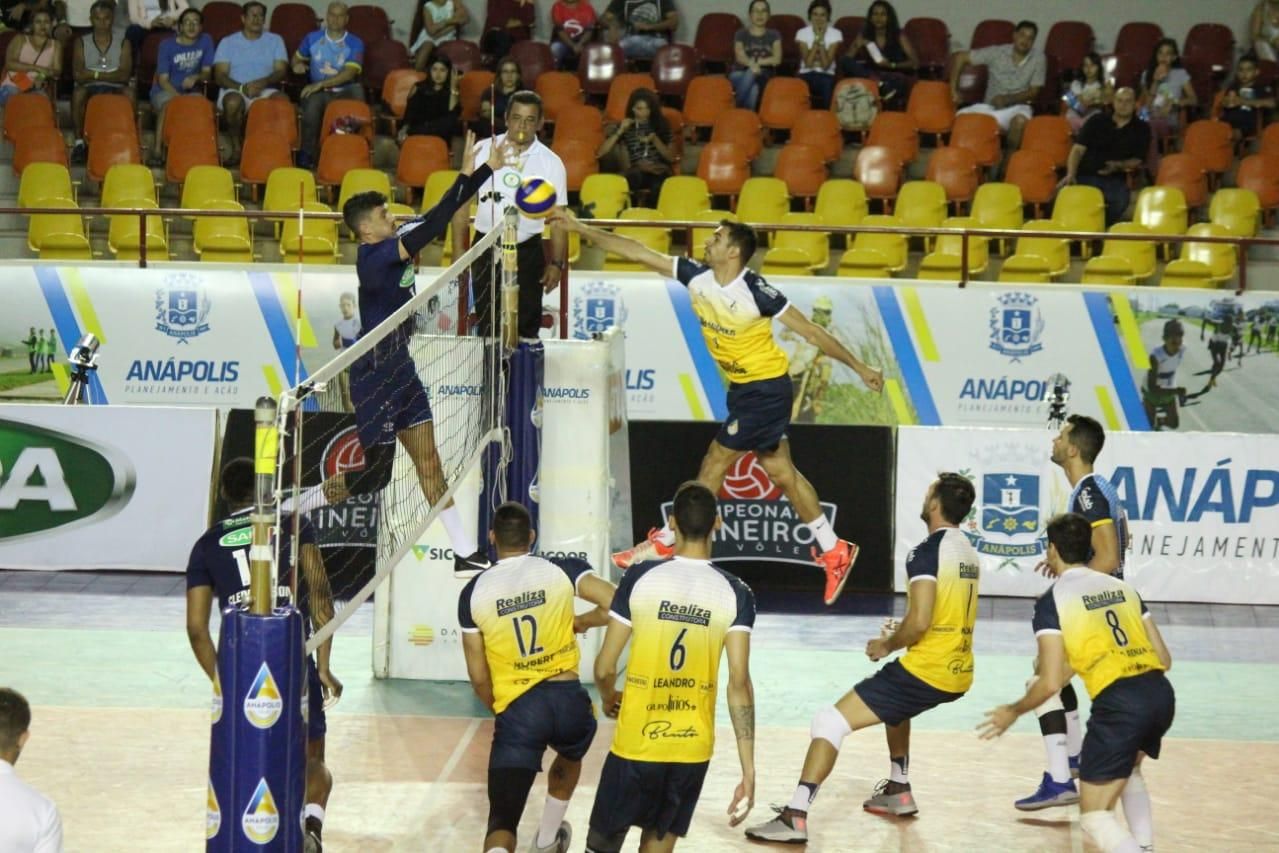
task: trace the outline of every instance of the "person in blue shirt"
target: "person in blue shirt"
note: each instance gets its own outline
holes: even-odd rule
[[[308,84],[301,90],[300,99],[302,110],[299,167],[311,169],[318,160],[318,147],[324,113],[330,101],[341,99],[365,100],[364,89],[358,81],[364,61],[364,43],[346,29],[349,16],[348,5],[340,0],[335,0],[327,6],[324,27],[308,34],[303,40],[293,58],[292,69],[296,74],[308,76]]]
[[[281,510],[307,512],[325,505],[341,503],[352,496],[379,492],[390,483],[397,441],[403,445],[413,462],[423,495],[434,506],[449,488],[438,453],[429,398],[408,347],[416,319],[410,315],[398,328],[383,336],[379,327],[415,296],[414,257],[429,243],[443,236],[455,212],[463,210],[481,187],[514,151],[513,143],[492,146],[488,161],[475,168],[474,134],[468,132],[459,176],[437,204],[426,213],[397,227],[388,209],[386,196],[374,190],[350,197],[343,207],[344,224],[357,236],[358,311],[361,321],[360,338],[379,329],[379,341],[352,362],[349,372],[349,386],[357,424],[357,433],[366,461],[364,469],[338,474],[284,502]],[[455,557],[455,574],[468,578],[489,566],[486,551],[478,548],[476,535],[468,533],[457,508],[450,502],[438,516],[448,535]]]
[[[198,9],[188,8],[178,17],[177,34],[160,45],[154,82],[148,97],[156,114],[155,138],[156,166],[163,165],[162,147],[165,107],[175,97],[196,92],[200,86],[210,78],[215,54],[214,44],[210,35],[202,31],[202,14]]]
[[[247,113],[253,102],[260,99],[288,97],[277,88],[285,79],[288,69],[288,55],[283,39],[277,34],[266,31],[266,6],[259,0],[248,0],[242,7],[243,30],[226,36],[218,42],[214,58],[213,75],[220,88],[217,105],[224,114],[231,142],[231,152],[224,165],[238,165]]]
[[[193,546],[186,571],[187,589],[186,622],[188,637],[194,656],[211,681],[216,677],[217,653],[209,632],[210,609],[215,595],[220,610],[246,603],[249,595],[249,543],[243,534],[250,526],[255,484],[254,463],[245,456],[227,462],[220,475],[220,490],[232,513],[203,534]],[[329,668],[332,638],[318,645],[314,657],[307,657],[307,765],[305,818],[306,828],[306,853],[319,853],[324,812],[332,787],[332,776],[324,762],[326,725],[324,702],[340,698],[343,686]],[[333,603],[328,577],[310,522],[302,519],[298,541],[302,575],[297,585],[299,606],[309,633],[333,619]],[[280,565],[278,597],[288,600],[294,568],[288,559],[292,549],[292,519],[285,516],[278,526]]]

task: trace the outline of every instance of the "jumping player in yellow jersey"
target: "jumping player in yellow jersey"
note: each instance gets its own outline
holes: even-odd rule
[[[613,599],[606,636],[595,665],[595,679],[605,714],[619,717],[613,744],[604,764],[590,820],[587,853],[618,853],[631,826],[641,827],[640,853],[666,853],[687,833],[714,747],[716,697],[721,651],[727,649],[728,673],[727,696],[742,774],[728,809],[731,826],[743,821],[754,800],[754,701],[749,669],[750,635],[755,619],[754,595],[741,580],[710,563],[711,539],[720,522],[715,495],[701,482],[686,482],[676,492],[669,521],[676,535],[673,559],[634,568],[624,576]],[[616,691],[618,659],[629,640],[631,646],[624,692]]]
[[[1038,648],[1037,675],[1021,700],[992,709],[978,729],[985,740],[999,736],[1021,716],[1047,701],[1074,672],[1080,674],[1093,702],[1083,743],[1080,765],[1081,827],[1103,853],[1136,853],[1154,849],[1150,796],[1140,772],[1142,757],[1159,758],[1162,737],[1170,728],[1175,712],[1175,692],[1164,674],[1171,666],[1171,656],[1148,609],[1134,590],[1120,579],[1091,570],[1084,564],[1091,552],[1092,527],[1084,516],[1072,513],[1056,517],[1047,525],[1049,567],[1057,582],[1036,602],[1033,621]],[[1121,798],[1129,829],[1124,831],[1113,810]]]
[[[697,480],[716,493],[733,463],[748,451],[754,451],[769,477],[784,492],[802,522],[809,527],[817,544],[812,555],[826,573],[824,601],[830,606],[842,591],[858,551],[857,545],[838,538],[821,508],[815,489],[793,464],[786,435],[792,412],[793,385],[788,374],[788,359],[773,335],[773,318],[824,353],[846,364],[874,391],[883,390],[882,372],[863,363],[825,329],[808,319],[760,275],[746,267],[756,248],[756,234],[749,225],[724,220],[705,243],[705,263],[661,254],[634,240],[581,223],[568,211],[557,210],[551,220],[591,243],[681,282],[686,286],[708,350],[731,383],[727,395],[728,417],[703,459]],[[676,535],[669,526],[650,532],[646,541],[613,556],[619,568],[671,556]]]
[[[571,837],[571,826],[563,819],[580,775],[582,758],[589,748],[596,730],[594,708],[577,675],[580,653],[575,634],[574,597],[580,597],[598,606],[575,623],[577,628],[604,625],[615,587],[597,576],[585,561],[570,558],[551,561],[529,554],[535,538],[528,511],[521,504],[508,502],[496,509],[489,536],[499,560],[467,584],[460,595],[458,613],[469,678],[477,695],[496,715],[488,772],[489,817],[484,846],[486,853],[515,850],[517,827],[547,747],[558,753],[548,773],[548,795],[533,851],[566,853]]]
[[[831,774],[844,738],[856,730],[884,723],[890,760],[890,774],[863,804],[865,810],[880,814],[904,816],[918,813],[909,782],[910,719],[934,707],[960,698],[971,687],[973,676],[972,640],[977,611],[980,559],[958,525],[968,514],[976,497],[972,482],[958,473],[943,473],[928,488],[920,515],[930,535],[910,552],[905,566],[909,580],[907,610],[900,623],[886,625],[881,636],[867,642],[866,657],[875,662],[904,647],[906,654],[882,667],[876,674],[860,682],[834,705],[818,710],[811,723],[811,741],[792,800],[771,821],[745,830],[747,837],[758,841],[806,843],[808,812],[822,782]]]

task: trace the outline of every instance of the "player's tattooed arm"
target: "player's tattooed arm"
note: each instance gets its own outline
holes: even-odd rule
[[[729,713],[737,740],[753,740],[755,735],[755,709],[753,704],[737,706],[729,704]]]
[[[749,670],[750,633],[743,631],[730,631],[725,638],[725,648],[728,660],[729,679],[726,690],[730,717],[735,733],[742,776],[729,807],[730,825],[735,825],[743,821],[753,805],[755,782],[755,707],[753,685]]]

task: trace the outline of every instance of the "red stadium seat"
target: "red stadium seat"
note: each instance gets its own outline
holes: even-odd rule
[[[320,19],[315,9],[306,3],[286,2],[275,6],[271,12],[269,30],[278,35],[284,40],[287,52],[290,58],[295,54],[305,36],[319,27]]]
[[[1045,54],[1056,57],[1062,69],[1077,69],[1081,66],[1084,55],[1092,50],[1096,39],[1091,25],[1081,21],[1058,21],[1052,25],[1048,32],[1044,45]]]
[[[584,92],[589,96],[603,97],[607,95],[614,77],[623,72],[625,63],[623,52],[621,46],[595,42],[584,46],[579,62],[579,74]]]
[[[798,69],[801,57],[800,49],[796,40],[796,34],[807,25],[807,21],[798,15],[790,14],[777,14],[771,16],[766,26],[779,32],[783,49],[783,55],[782,68],[793,72]]]
[[[535,85],[541,74],[555,69],[555,59],[548,44],[530,39],[515,42],[511,48],[509,56],[520,68],[521,78],[529,86]]]
[[[243,27],[241,5],[227,0],[210,0],[201,6],[203,32],[208,33],[215,44],[230,34],[241,31]],[[64,56],[64,66],[71,65]]]
[[[698,66],[698,56],[696,50],[688,45],[676,44],[668,44],[657,50],[650,70],[656,85],[656,90],[659,95],[679,102],[683,99],[692,79],[696,75]]]
[[[360,4],[349,7],[348,29],[363,41],[366,50],[365,54],[366,64],[369,57],[382,49],[381,42],[391,39],[391,29],[390,20],[384,8],[378,5]],[[376,46],[377,50],[372,50]]]
[[[921,74],[940,75],[946,66],[949,55],[949,32],[944,22],[937,18],[923,17],[913,17],[904,24],[903,30],[911,42],[917,54]]]
[[[1188,67],[1194,65],[1204,66],[1215,75],[1225,74],[1232,70],[1234,53],[1235,40],[1233,31],[1223,23],[1197,23],[1190,28],[1183,43],[1184,49],[1182,56],[1183,63]]]
[[[459,39],[452,39],[437,46],[436,50],[439,55],[447,57],[455,69],[464,74],[470,71],[481,68],[483,64],[483,55],[479,45],[470,41]]]
[[[1012,42],[1015,30],[1015,26],[1012,21],[1003,19],[987,19],[980,21],[975,27],[970,42],[970,50],[975,50],[983,47],[1007,44]]]
[[[693,46],[704,63],[711,63],[726,69],[734,63],[734,35],[744,26],[741,20],[736,14],[717,12],[703,14],[699,19]]]

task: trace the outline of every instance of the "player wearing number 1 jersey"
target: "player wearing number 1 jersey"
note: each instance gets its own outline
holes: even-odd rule
[[[821,785],[832,772],[844,738],[856,730],[884,723],[890,760],[890,774],[863,804],[865,811],[901,817],[918,813],[908,778],[911,719],[935,706],[958,699],[971,687],[974,671],[972,645],[976,617],[980,567],[979,557],[958,525],[969,514],[976,495],[971,481],[958,473],[942,473],[926,492],[921,517],[930,531],[928,537],[910,552],[905,566],[909,582],[906,614],[898,624],[886,624],[880,637],[867,642],[866,655],[874,662],[903,647],[907,652],[858,684],[834,705],[819,710],[812,719],[810,744],[793,797],[774,819],[746,830],[747,837],[758,841],[806,843],[808,813]]]
[[[1092,549],[1092,527],[1085,517],[1073,513],[1055,517],[1047,526],[1049,572],[1058,580],[1036,603],[1033,620],[1038,649],[1037,676],[1021,700],[992,709],[979,729],[987,739],[999,736],[1022,714],[1043,705],[1074,671],[1081,676],[1093,702],[1080,762],[1080,826],[1103,853],[1134,853],[1154,849],[1150,797],[1139,769],[1142,757],[1159,758],[1162,738],[1172,724],[1175,710],[1175,692],[1164,674],[1171,666],[1171,656],[1149,611],[1134,589],[1118,579],[1091,570],[1084,563]],[[1123,830],[1112,809],[1121,798],[1128,831]]]
[[[593,706],[578,677],[580,653],[575,632],[574,599],[579,596],[598,607],[576,626],[602,625],[615,587],[597,576],[586,561],[571,558],[552,561],[529,554],[535,536],[528,511],[518,503],[505,503],[496,509],[489,538],[496,550],[499,561],[465,585],[457,609],[468,673],[476,694],[496,715],[488,772],[489,818],[483,850],[515,850],[517,826],[547,747],[557,752],[548,775],[548,795],[539,830],[531,850],[566,852],[571,838],[571,827],[563,819],[580,774],[582,760],[594,737],[596,724]]]

